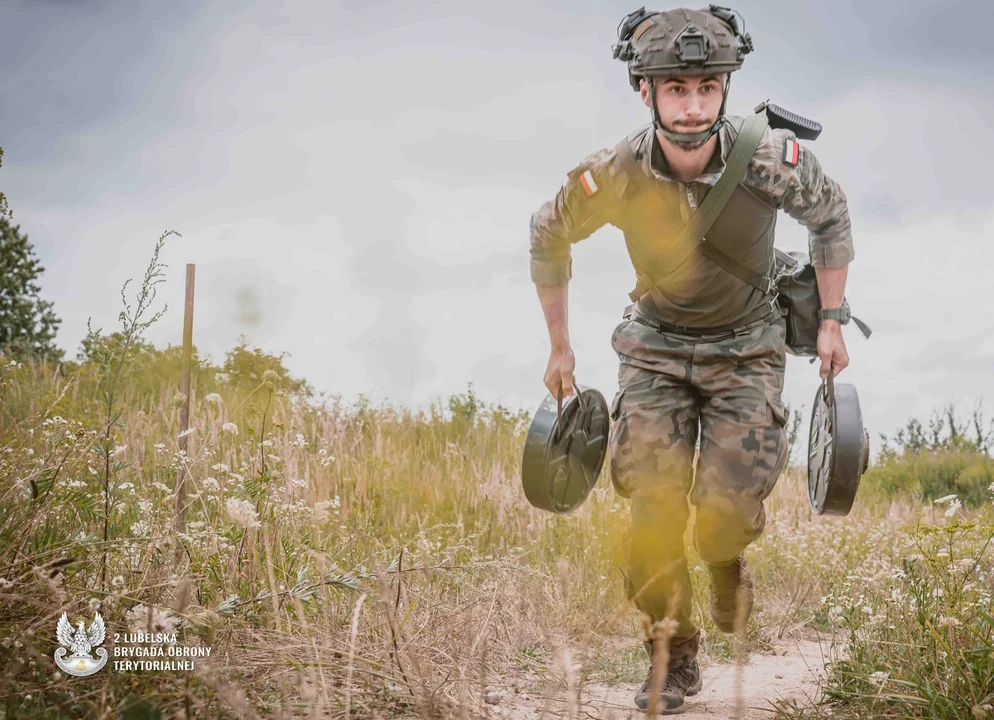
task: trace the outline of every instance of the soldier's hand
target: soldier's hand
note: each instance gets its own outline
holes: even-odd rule
[[[573,381],[573,375],[575,368],[575,357],[571,347],[558,350],[554,349],[551,353],[544,377],[544,383],[554,398],[558,396],[561,387],[563,400],[574,392]]]
[[[820,323],[817,341],[817,352],[821,361],[820,376],[822,380],[827,379],[830,367],[833,372],[833,376],[837,376],[849,363],[849,359],[841,329],[841,322],[833,320],[825,320]]]

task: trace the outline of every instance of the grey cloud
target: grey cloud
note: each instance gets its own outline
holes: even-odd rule
[[[534,168],[535,148],[542,147],[545,155],[554,148],[582,148],[589,140],[589,130],[569,127],[565,122],[551,119],[537,120],[534,134],[525,141],[510,139],[495,139],[473,132],[471,128],[464,130],[440,130],[427,139],[404,145],[402,151],[405,160],[421,168],[449,177],[455,175],[470,178],[487,178],[491,181],[510,181],[532,183],[536,177],[550,173],[550,168]],[[566,176],[563,169],[560,176]]]
[[[486,206],[485,188],[514,188],[510,202],[551,197],[566,171],[586,155],[647,120],[620,64],[609,56],[616,24],[633,6],[620,0],[475,5],[447,0],[431,4],[330,2],[248,3],[236,14],[223,4],[18,1],[0,8],[0,13],[0,142],[7,152],[0,182],[54,279],[83,275],[79,260],[99,252],[112,265],[135,238],[157,237],[162,219],[189,236],[231,247],[232,258],[197,270],[213,277],[198,301],[198,335],[232,337],[251,323],[253,339],[288,342],[301,364],[328,374],[308,379],[338,383],[303,328],[322,320],[319,309],[296,307],[323,297],[310,283],[340,288],[366,326],[346,350],[369,381],[400,395],[413,387],[462,391],[467,375],[512,394],[539,387],[547,339],[527,270],[527,209]],[[885,370],[899,362],[876,348],[909,347],[922,328],[885,314],[884,305],[898,295],[885,284],[924,283],[956,235],[978,244],[984,227],[978,213],[928,237],[908,226],[936,213],[952,218],[989,205],[985,172],[991,150],[974,140],[990,126],[992,94],[981,81],[992,67],[979,3],[886,2],[790,3],[763,0],[740,7],[758,47],[732,85],[731,106],[742,112],[767,96],[826,124],[824,136],[811,146],[849,195],[857,244],[851,296],[868,298],[859,309],[889,341],[853,347],[868,359],[865,378],[880,397],[905,395]],[[575,337],[592,332],[596,310],[609,301],[623,307],[632,276],[620,234],[608,229],[576,248],[572,305]],[[446,351],[434,364],[425,354],[460,340],[442,320],[415,320],[406,308],[425,292],[452,291],[462,319],[499,307],[498,337],[534,345],[534,363],[507,368],[497,350],[481,349],[478,364]],[[959,371],[980,383],[988,357],[954,350],[937,340],[908,360],[910,369],[935,385],[920,391],[941,400]],[[942,282],[916,293],[916,315],[940,303],[961,303],[980,313],[986,297],[974,285]],[[72,346],[81,332],[72,309],[95,306],[93,282],[64,290],[67,322],[60,335]],[[416,226],[466,234],[479,259],[466,252],[455,265]],[[307,257],[333,256],[334,272],[319,267],[295,284],[286,268],[296,248],[308,248]],[[224,224],[274,220],[275,236],[230,243]],[[482,219],[476,224],[423,221],[461,199]],[[325,316],[323,351],[333,353],[339,326]],[[805,234],[785,219],[780,243]],[[600,347],[603,368],[615,360],[609,348]],[[523,294],[509,299],[496,290],[510,286]],[[410,195],[402,189],[411,177],[422,181]],[[958,271],[977,274],[980,261]]]
[[[157,79],[157,92],[167,94],[178,89],[157,73],[169,56],[169,41],[175,34],[183,31],[194,17],[197,4],[188,0],[168,3],[136,2],[37,2],[22,0],[5,3],[0,12],[0,66],[7,69],[0,77],[0,115],[3,119],[3,141],[9,152],[30,163],[52,155],[54,140],[64,133],[74,133],[101,126],[136,110],[148,97],[147,89]]]

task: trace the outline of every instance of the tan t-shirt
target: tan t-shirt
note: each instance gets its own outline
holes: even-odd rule
[[[729,116],[718,133],[719,144],[706,170],[692,183],[680,183],[671,175],[651,125],[641,128],[629,138],[635,158],[659,184],[665,203],[652,193],[637,194],[614,147],[593,153],[571,171],[556,197],[543,205],[531,218],[531,278],[537,285],[554,286],[568,282],[571,276],[571,245],[587,237],[607,223],[623,229],[630,244],[637,235],[646,257],[669,253],[682,256],[672,242],[720,176],[744,118]],[[838,184],[825,175],[812,151],[798,143],[796,158],[789,152],[797,139],[791,130],[767,128],[744,176],[706,237],[709,242],[743,265],[765,276],[772,265],[776,211],[781,208],[809,229],[809,252],[815,267],[838,267],[848,264],[854,256],[846,198]],[[673,325],[704,328],[734,324],[770,301],[763,293],[730,274],[696,250],[671,273],[661,287],[651,287],[639,300],[640,309],[651,317]],[[652,238],[652,247],[644,247],[647,238]]]

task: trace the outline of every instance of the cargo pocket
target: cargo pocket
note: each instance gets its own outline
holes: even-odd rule
[[[625,390],[620,390],[616,395],[610,407],[610,413],[611,425],[609,433],[609,449],[610,459],[609,468],[612,485],[618,494],[626,498],[630,498],[630,489],[627,484],[627,476],[630,472],[630,456],[629,435],[623,400]]]
[[[770,421],[763,434],[763,439],[754,469],[753,479],[754,487],[763,488],[759,497],[761,501],[771,494],[779,478],[782,473],[788,457],[788,447],[787,428],[788,412],[781,402],[767,401],[770,413]]]

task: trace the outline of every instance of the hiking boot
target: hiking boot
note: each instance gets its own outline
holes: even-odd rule
[[[743,599],[745,603],[744,619],[747,624],[753,605],[753,583],[744,559],[741,555],[730,563],[721,565],[707,565],[711,580],[711,615],[716,627],[727,633],[734,633],[738,612],[738,602],[739,586],[743,588]]]
[[[694,696],[702,689],[702,681],[698,663],[696,659],[690,663],[669,670],[663,682],[659,698],[656,707],[657,712],[662,715],[678,714],[684,712],[684,696]],[[652,671],[651,666],[647,678],[633,700],[639,709],[644,710],[648,709],[652,677]]]

